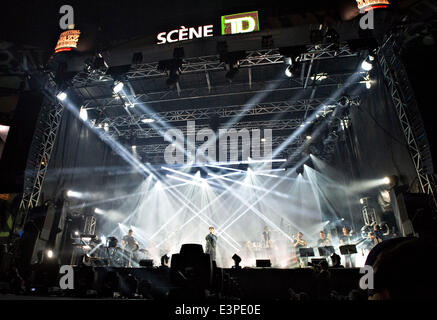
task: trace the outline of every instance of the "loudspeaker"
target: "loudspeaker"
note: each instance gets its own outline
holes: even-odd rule
[[[19,193],[23,192],[24,176],[24,172],[26,167],[29,151],[44,97],[42,92],[36,91],[23,92],[20,96],[15,111],[14,115],[0,162],[0,193]]]
[[[271,261],[268,259],[259,259],[261,260],[256,260],[256,267],[271,267]]]
[[[390,193],[393,210],[395,216],[397,227],[400,233],[399,236],[407,237],[410,236],[418,236],[422,238],[433,238],[433,234],[437,231],[437,220],[436,212],[432,209],[431,204],[432,199],[430,195],[421,193],[396,192],[393,188]]]

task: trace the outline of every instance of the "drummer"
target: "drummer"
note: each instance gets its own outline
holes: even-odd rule
[[[131,251],[138,247],[138,243],[133,236],[133,230],[131,229],[129,229],[128,234],[123,237],[121,242],[123,246],[127,249],[131,250]]]

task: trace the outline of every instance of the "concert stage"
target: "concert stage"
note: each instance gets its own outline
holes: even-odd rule
[[[339,298],[358,288],[359,272],[374,247],[389,240],[420,236],[422,240],[435,241],[435,182],[431,150],[421,113],[419,101],[409,77],[411,66],[404,65],[402,53],[413,46],[420,25],[427,34],[428,24],[409,25],[403,18],[407,9],[397,6],[394,13],[386,0],[381,8],[359,0],[360,12],[352,0],[354,17],[347,19],[331,13],[333,5],[325,1],[326,11],[321,16],[303,15],[296,20],[298,2],[288,8],[256,0],[247,6],[230,5],[230,12],[215,3],[186,9],[187,3],[149,6],[139,2],[137,34],[131,34],[129,22],[115,26],[112,18],[122,14],[118,4],[101,15],[110,16],[105,29],[102,24],[93,29],[82,19],[53,32],[60,38],[47,53],[51,58],[32,67],[28,65],[33,59],[17,50],[20,68],[12,73],[22,78],[16,93],[14,119],[4,127],[1,116],[0,190],[1,254],[0,274],[10,278],[37,293],[59,282],[59,268],[74,266],[77,288],[64,294],[86,295],[88,289],[106,297],[121,289],[129,299],[139,294],[177,297],[190,288],[190,281],[204,281],[194,289],[212,289],[213,294],[283,300],[305,291],[301,298],[324,299],[335,291]],[[185,258],[193,263],[204,263],[199,270],[182,269],[181,246],[191,243],[200,260]],[[363,28],[363,21],[370,17],[374,28]],[[118,21],[136,21],[130,12]],[[50,275],[36,271],[50,269]],[[422,37],[429,44],[430,34]],[[80,11],[88,11],[88,2]],[[311,258],[317,261],[310,269]]]

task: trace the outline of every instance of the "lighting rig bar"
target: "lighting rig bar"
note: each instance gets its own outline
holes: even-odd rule
[[[299,118],[300,119],[287,119],[273,120],[253,121],[239,122],[233,125],[232,128],[237,130],[246,129],[250,130],[255,129],[261,129],[284,130],[291,130],[296,129],[306,122],[304,120]],[[125,137],[129,137],[134,136],[138,138],[151,138],[162,137],[162,135],[154,128],[149,127],[145,128],[131,128],[127,127],[121,130],[119,127],[109,127],[109,134],[114,137],[120,136]],[[176,129],[181,130],[185,135],[187,130],[186,124],[185,126],[175,126],[171,128]],[[198,131],[206,127],[205,125],[195,124],[195,130]],[[165,131],[170,127],[163,127],[165,128],[160,128],[160,130]],[[221,130],[224,127],[220,127]]]
[[[333,43],[329,44],[308,45],[306,53],[301,54],[300,61],[310,61],[334,58],[347,57],[355,56],[358,54],[351,51],[346,43],[341,44],[337,49]],[[182,73],[202,72],[223,70],[225,67],[225,63],[221,61],[219,55],[213,55],[200,57],[185,58],[181,68]],[[276,64],[282,64],[284,56],[279,53],[279,49],[261,49],[263,50],[248,51],[245,59],[240,60],[239,68]],[[168,76],[165,71],[158,70],[158,61],[149,63],[133,64],[126,75],[127,79],[133,79],[162,76]],[[114,80],[109,75],[103,74],[88,74],[84,72],[79,72],[73,79],[73,86],[77,88],[87,86],[93,83],[100,83]]]
[[[114,126],[118,127],[138,125],[143,125],[146,119],[160,120],[164,122],[171,122],[195,120],[207,120],[216,115],[222,118],[229,118],[241,115],[245,108],[252,107],[244,113],[249,116],[284,113],[298,113],[310,111],[314,111],[318,106],[325,105],[324,111],[330,110],[336,101],[329,102],[329,98],[314,98],[312,99],[302,99],[291,101],[284,101],[265,103],[261,103],[250,105],[237,105],[225,106],[217,108],[208,108],[186,109],[153,113],[139,115],[135,114],[131,116],[125,115],[113,117],[107,117],[99,119],[90,119],[91,124],[95,126],[99,124],[108,124],[110,128]]]
[[[135,95],[128,95],[121,99],[118,97],[96,97],[88,100],[78,89],[77,92],[83,96],[83,104],[88,110],[115,107],[125,107],[125,101],[131,101],[133,107],[138,104],[149,104],[176,101],[209,98],[248,94],[252,95],[257,93],[270,92],[282,92],[294,90],[302,90],[305,83],[305,79],[297,78],[291,78],[286,80],[254,82],[251,84],[246,83],[234,84],[229,88],[229,85],[215,86],[212,92],[206,87],[181,89],[180,92],[170,90],[159,92],[140,93]],[[349,72],[340,74],[328,74],[325,79],[318,81],[313,85],[311,83],[311,89],[325,87],[336,87],[345,83],[354,74]],[[358,84],[365,80],[367,73],[363,71],[360,76],[354,83]]]

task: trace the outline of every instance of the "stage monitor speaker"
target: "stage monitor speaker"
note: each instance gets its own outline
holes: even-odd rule
[[[391,192],[391,198],[393,210],[395,216],[397,227],[399,231],[399,236],[406,237],[410,236],[431,237],[431,240],[437,230],[436,213],[431,206],[431,199],[430,195],[421,193],[412,193],[402,192],[396,193],[393,188]]]
[[[147,267],[152,268],[154,264],[153,261],[153,259],[144,259],[139,261],[139,265],[142,267]]]
[[[267,267],[271,267],[271,261],[268,259],[259,259],[261,260],[256,260],[256,267],[262,267],[260,268]]]
[[[19,193],[23,192],[24,176],[29,152],[42,103],[44,97],[42,93],[38,91],[28,91],[21,94],[18,100],[14,115],[0,162],[0,193]]]

